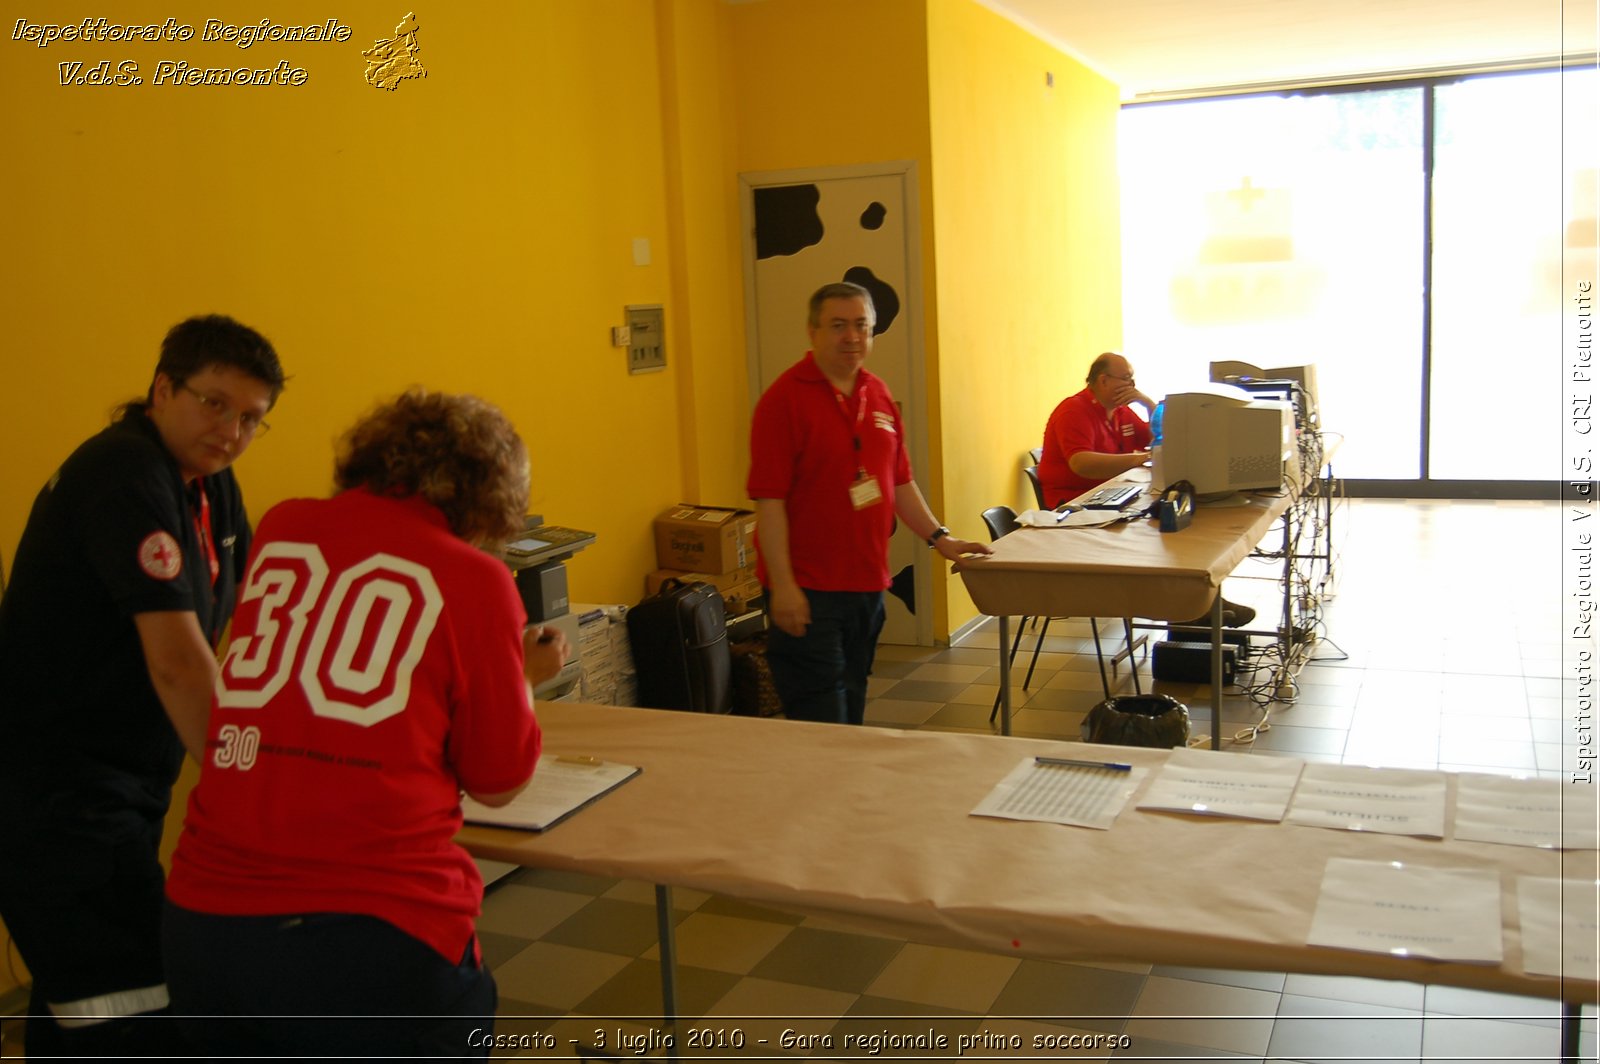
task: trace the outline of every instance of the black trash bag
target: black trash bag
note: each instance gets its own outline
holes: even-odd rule
[[[1190,722],[1186,706],[1170,696],[1159,694],[1113,696],[1099,703],[1086,716],[1081,727],[1084,742],[1138,747],[1167,748],[1186,746],[1190,735]]]

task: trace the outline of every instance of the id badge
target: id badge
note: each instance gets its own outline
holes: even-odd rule
[[[850,497],[854,508],[858,510],[865,509],[878,503],[883,498],[876,476],[865,476],[852,484],[850,488]]]

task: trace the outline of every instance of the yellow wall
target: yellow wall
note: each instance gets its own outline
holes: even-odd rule
[[[739,172],[776,171],[909,160],[916,164],[919,197],[923,289],[923,366],[932,394],[940,348],[938,320],[930,295],[936,273],[929,178],[932,155],[929,127],[927,0],[764,0],[731,6],[738,97],[736,162]],[[936,515],[943,513],[940,442],[931,429],[930,409],[907,408],[906,419],[928,426],[929,456],[913,470]],[[935,639],[948,636],[946,594],[941,581],[935,581],[932,611]],[[800,339],[804,307],[796,307],[796,337]],[[803,352],[803,339],[797,340],[796,359]],[[969,0],[931,0],[936,3],[965,3]]]
[[[28,45],[7,39],[0,74],[9,158],[37,163],[3,168],[0,190],[10,209],[7,284],[0,286],[14,395],[49,397],[45,403],[20,402],[0,427],[8,488],[0,499],[0,549],[11,555],[34,490],[74,445],[101,425],[112,402],[144,391],[164,328],[193,312],[229,312],[272,338],[293,380],[271,418],[275,428],[238,463],[253,514],[282,497],[326,493],[333,438],[376,399],[413,383],[481,393],[506,408],[533,452],[533,511],[601,534],[569,567],[574,599],[634,602],[652,561],[649,519],[685,492],[680,394],[692,360],[685,334],[675,334],[666,372],[630,377],[608,334],[628,303],[663,303],[677,320],[654,0],[554,0],[446,5],[421,12],[418,40],[427,76],[386,92],[364,83],[361,49],[390,34],[404,9],[374,0],[349,0],[336,13],[355,33],[347,44],[127,43]],[[163,57],[206,66],[269,66],[285,58],[309,73],[303,87],[59,87],[58,61],[134,58],[147,78]],[[176,19],[199,28],[218,6],[175,0],[117,5],[119,21]],[[273,20],[322,22],[331,10],[302,3],[275,6]],[[42,18],[38,6],[4,2],[0,25]],[[634,265],[634,239],[650,240],[651,264]],[[623,27],[635,46],[617,48]]]
[[[750,410],[746,361],[736,175],[733,103],[736,97],[731,23],[722,0],[656,0],[664,91],[663,108],[673,303],[677,312],[669,323],[669,342],[692,353],[692,365],[679,369],[678,392],[681,443],[685,468],[681,499],[720,505],[744,504]]]
[[[928,75],[932,146],[932,216],[939,263],[930,303],[936,307],[940,356],[930,391],[941,460],[944,521],[971,538],[987,537],[979,515],[991,505],[1034,506],[1021,469],[1021,453],[1040,444],[1048,415],[1060,399],[1082,387],[1082,375],[1095,354],[1121,345],[1121,299],[1116,151],[1117,90],[1114,85],[985,8],[966,0],[928,0]],[[948,632],[977,616],[958,577],[950,577]]]
[[[922,221],[926,407],[907,414],[926,423],[930,454],[916,473],[934,512],[964,536],[985,538],[979,513],[996,502],[1023,503],[1019,453],[1038,443],[1051,408],[1072,390],[1092,355],[1120,343],[1120,293],[1115,146],[1117,87],[971,0],[767,0],[731,8],[738,92],[736,164],[744,172],[910,159],[917,163]],[[934,631],[941,640],[977,615],[958,577],[941,575],[934,587]]]

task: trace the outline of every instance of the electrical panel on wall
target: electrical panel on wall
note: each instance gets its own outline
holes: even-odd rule
[[[625,307],[625,321],[629,331],[628,368],[630,374],[653,371],[665,368],[664,323],[663,309],[661,305],[631,305]]]

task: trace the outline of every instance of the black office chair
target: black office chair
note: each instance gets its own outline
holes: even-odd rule
[[[1024,471],[1028,477],[1034,492],[1037,508],[1042,509],[1048,509],[1053,508],[1046,505],[1043,489],[1039,478],[1037,465],[1029,465],[1024,467]]]
[[[1040,463],[1042,459],[1042,447],[1036,447],[1029,450],[1028,453],[1033,464],[1036,465]]]
[[[993,542],[1019,528],[1015,511],[1010,506],[995,506],[983,511],[982,518]],[[1124,618],[1126,650],[1119,653],[1118,658],[1124,656],[1128,659],[1136,693],[1142,693],[1135,654],[1137,646],[1145,642],[1143,636],[1136,642],[1130,618]],[[1107,699],[1112,696],[1098,625],[1098,618],[1089,618],[1103,690]],[[1043,617],[1022,690],[1028,690],[1051,618]],[[1014,665],[1024,630],[1029,622],[1038,618],[1021,617],[1019,621],[1013,643],[1007,656],[1005,668],[1009,671]],[[998,690],[988,719],[993,723],[1000,707],[1001,696]],[[1035,470],[1029,466],[1028,471],[1037,491],[1039,486]]]
[[[993,542],[1017,529],[1017,515],[1011,507],[1002,505],[988,508],[981,515]],[[1030,618],[1022,616],[1018,623],[1013,642],[1006,660],[1006,669],[1013,667],[1023,634]],[[1043,639],[1048,628],[1049,618],[1047,617],[1040,629],[1033,657],[1035,663]],[[989,720],[993,723],[1000,707],[1001,695],[998,689]],[[1038,484],[1036,472],[1032,467],[1027,467],[1037,492]],[[1024,687],[1025,691],[1033,673],[1031,666]]]

